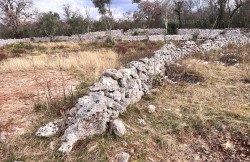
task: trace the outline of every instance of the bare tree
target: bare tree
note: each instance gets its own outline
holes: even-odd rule
[[[248,0],[249,1],[245,0],[236,0],[232,1],[228,0],[227,4],[228,14],[228,28],[230,28],[232,20],[233,17],[240,8],[245,5],[249,4],[250,1]]]
[[[148,1],[143,1],[139,3],[138,8],[139,8],[139,12],[143,14],[145,17],[145,18],[147,21],[148,28],[152,27],[153,23],[161,21],[160,16],[161,18],[161,3],[158,1],[150,2],[152,1],[146,0]]]
[[[71,7],[69,4],[64,4],[63,7],[64,15],[66,19],[66,20],[70,18],[72,16],[72,12]]]
[[[33,5],[33,1],[31,0],[1,0],[0,3],[0,18],[4,24],[5,25],[12,31],[14,36],[16,37],[20,37],[22,29],[22,25],[23,27],[29,19],[31,19],[33,14],[30,11]]]
[[[70,35],[77,35],[79,39],[80,41],[81,39],[81,34],[82,34],[86,31],[85,24],[84,20],[82,15],[78,9],[74,10],[72,10],[70,5],[69,4],[65,4],[63,8],[65,17],[66,17],[66,22],[69,27],[68,27]]]
[[[112,30],[111,21],[112,17],[111,6],[112,1],[110,0],[92,0],[93,3],[96,8],[98,8],[99,13],[103,16],[102,17],[104,20],[106,28],[106,31],[109,38],[111,38],[111,28]]]
[[[175,5],[174,12],[177,14],[179,23],[179,28],[182,28],[182,24],[181,15],[183,11],[182,11],[184,3],[184,0],[175,0],[174,3]]]
[[[85,8],[86,17],[87,25],[87,31],[89,34],[90,30],[90,25],[91,21],[90,16],[90,8],[86,7]]]
[[[161,1],[162,13],[162,18],[164,22],[165,28],[165,34],[167,34],[168,26],[168,21],[169,23],[168,17],[173,7],[172,6],[172,0],[163,0]]]

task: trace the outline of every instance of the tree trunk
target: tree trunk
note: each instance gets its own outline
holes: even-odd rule
[[[219,5],[219,10],[218,15],[217,28],[220,28],[221,29],[225,27],[224,25],[224,21],[225,9],[227,0],[220,0],[218,1]]]

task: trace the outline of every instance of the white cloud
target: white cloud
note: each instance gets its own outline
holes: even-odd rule
[[[90,14],[91,18],[98,19],[100,18],[100,16],[98,12],[98,9],[94,7],[91,0],[34,0],[35,7],[39,9],[39,11],[44,12],[48,12],[50,11],[57,12],[62,15],[63,13],[62,8],[64,4],[70,4],[73,10],[74,9],[79,9],[79,10],[83,15],[85,18],[85,7],[91,8],[90,9]],[[112,7],[112,12],[115,19],[119,19],[123,17],[123,13],[124,13],[127,11],[132,11],[136,10],[137,6],[137,4],[132,4],[132,0],[113,0]]]

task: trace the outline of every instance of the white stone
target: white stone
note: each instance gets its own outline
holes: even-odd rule
[[[151,113],[155,112],[156,107],[153,105],[149,105],[148,108],[148,112]]]
[[[64,123],[63,119],[60,119],[53,122],[50,122],[47,124],[39,128],[37,132],[34,134],[37,136],[47,137],[51,137],[55,135],[60,129],[60,128],[63,124]]]
[[[119,154],[116,154],[114,160],[111,161],[113,162],[128,162],[130,155],[128,153],[124,152],[123,152]]]
[[[1,131],[0,134],[0,141],[4,142],[7,138],[8,134],[6,131]]]
[[[138,119],[139,123],[143,125],[146,125],[146,123],[144,119]]]
[[[126,129],[122,121],[117,119],[113,121],[113,131],[117,136],[121,137],[125,135],[126,131]]]

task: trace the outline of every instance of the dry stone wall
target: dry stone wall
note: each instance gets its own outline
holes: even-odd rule
[[[48,137],[55,135],[57,131],[59,131],[62,125],[66,122],[68,126],[62,137],[62,144],[58,151],[65,152],[70,152],[74,144],[78,141],[97,134],[102,134],[107,130],[109,121],[118,118],[119,114],[124,112],[128,105],[135,103],[140,100],[143,95],[149,93],[152,88],[153,79],[157,76],[163,76],[165,73],[165,66],[171,64],[195,51],[199,51],[201,52],[208,51],[212,49],[218,49],[230,43],[237,43],[239,46],[250,42],[249,37],[241,34],[237,36],[233,37],[236,34],[228,35],[225,34],[218,39],[205,41],[200,47],[194,41],[187,41],[183,43],[181,48],[178,48],[172,43],[165,44],[162,48],[154,52],[153,56],[150,58],[145,58],[135,61],[130,62],[127,67],[122,67],[119,69],[108,69],[104,71],[102,77],[99,82],[95,83],[93,86],[89,87],[89,94],[78,99],[78,103],[70,111],[73,116],[69,117],[67,121],[62,120],[60,119],[49,123],[39,129],[35,135]]]
[[[149,40],[154,41],[175,40],[188,40],[192,39],[192,35],[195,33],[199,33],[199,38],[211,39],[215,39],[222,38],[230,36],[232,37],[242,35],[242,32],[243,33],[249,37],[249,31],[247,34],[247,31],[239,29],[216,30],[202,29],[179,29],[178,33],[180,34],[176,35],[168,35],[164,36],[165,29],[132,29],[134,30],[129,30],[123,34],[122,30],[112,30],[112,36],[114,39],[123,40],[141,40],[148,39],[146,35],[144,35],[132,36],[135,31],[139,33],[143,33],[147,32],[149,36]],[[80,35],[64,36],[58,36],[54,37],[54,40],[61,41],[75,41],[80,39],[83,40],[94,40],[105,39],[106,32],[102,31],[100,32],[92,32]],[[23,38],[25,39],[0,39],[0,47],[9,44],[11,44],[19,42],[30,42],[32,41],[28,38]],[[47,37],[40,37],[42,38],[35,37],[34,39],[33,37],[33,42],[49,42],[51,38]]]

